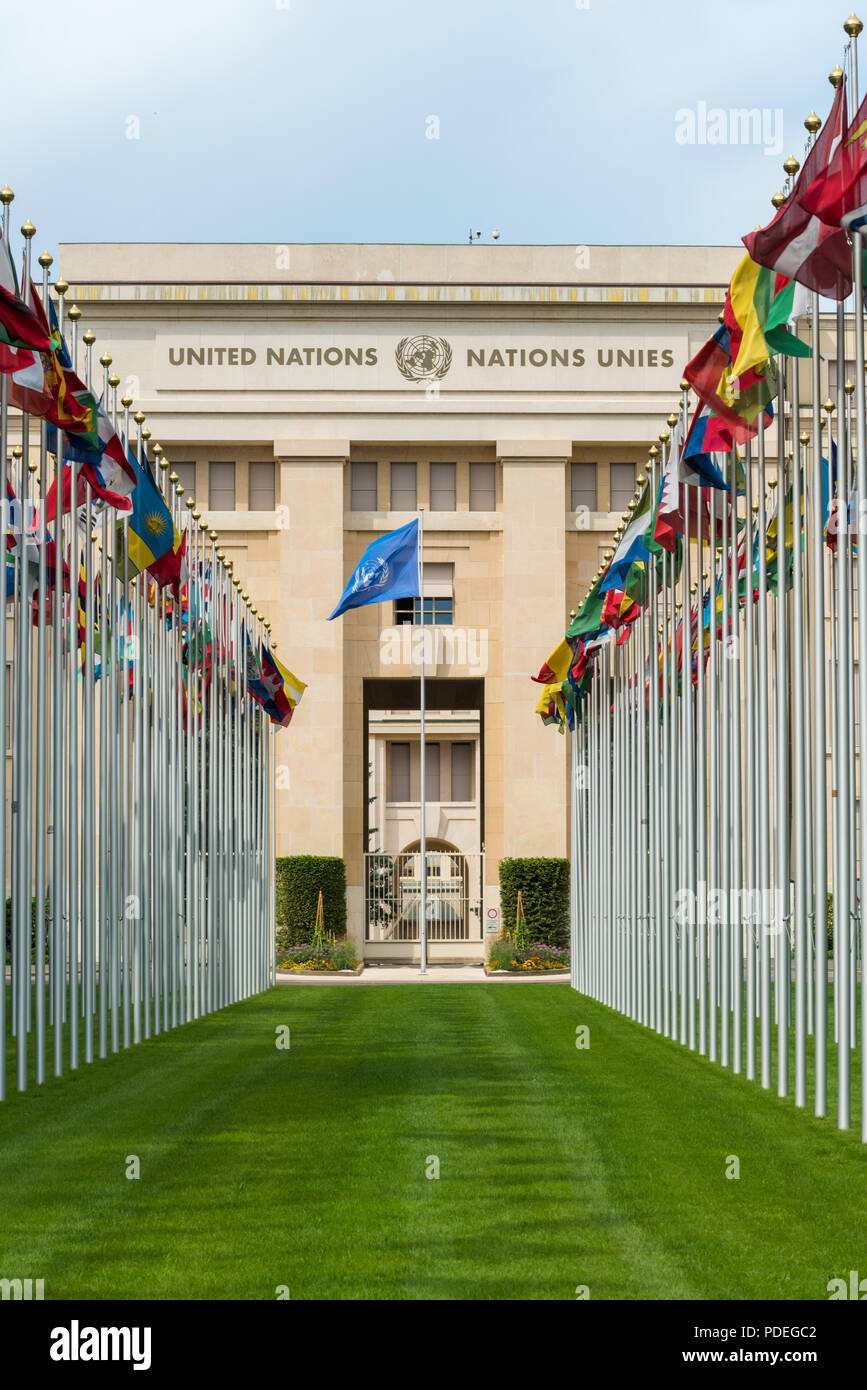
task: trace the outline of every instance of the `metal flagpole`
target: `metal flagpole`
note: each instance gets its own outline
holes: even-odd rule
[[[427,934],[426,783],[425,708],[425,618],[423,546],[424,542],[424,508],[419,508],[418,515],[420,616],[421,622],[420,681],[420,925],[419,929],[420,945],[420,974],[427,974]]]
[[[4,913],[7,896],[7,815],[5,773],[7,751],[7,629],[5,588],[6,578],[4,573],[4,617],[0,627],[0,735],[3,741],[4,785],[0,805],[0,847]],[[4,546],[9,533],[11,520],[7,492],[8,468],[8,379],[5,373],[0,375],[0,505],[4,520]],[[0,993],[0,1100],[6,1099],[6,992],[5,931],[4,927],[3,978]],[[9,240],[9,207],[14,195],[7,185],[0,192],[2,208],[2,233],[4,244]],[[52,950],[52,973],[54,974],[55,955]],[[55,1050],[57,1046],[57,1030],[55,1025]],[[57,898],[56,882],[54,888],[54,902]],[[59,826],[59,819],[55,813],[55,825]]]
[[[863,772],[863,751],[867,718],[867,674],[860,656],[863,641],[861,623],[867,619],[867,546],[862,542],[867,534],[867,439],[865,433],[865,371],[863,277],[861,271],[863,255],[863,235],[855,231],[853,238],[855,369],[855,447],[857,498],[857,580],[859,635],[859,764]],[[867,1142],[867,998],[865,994],[864,970],[867,959],[867,908],[864,901],[867,858],[867,816],[862,798],[860,822],[860,892],[861,982],[861,1112],[862,1140]],[[858,85],[857,40],[862,28],[861,21],[853,16],[843,25],[851,40],[853,106],[857,108]],[[817,946],[820,935],[824,938],[824,916],[821,931],[817,922]],[[819,969],[817,952],[817,977]]]

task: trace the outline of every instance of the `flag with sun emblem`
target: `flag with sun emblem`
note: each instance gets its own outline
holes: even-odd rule
[[[130,450],[127,457],[136,474],[136,484],[131,496],[132,510],[117,526],[121,545],[125,542],[128,575],[133,578],[145,570],[152,572],[160,585],[169,581],[159,575],[159,562],[168,555],[174,555],[179,548],[180,538],[168,507],[157,486],[145,456],[141,465]]]

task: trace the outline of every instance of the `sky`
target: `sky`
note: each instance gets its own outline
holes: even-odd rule
[[[5,0],[3,133],[0,178],[13,188],[12,227],[30,218],[37,227],[34,254],[76,241],[341,242],[466,242],[471,229],[486,243],[498,228],[501,244],[729,244],[772,215],[770,196],[783,183],[783,159],[804,156],[804,118],[813,108],[824,118],[833,96],[827,73],[844,58],[846,9],[803,0],[655,0],[442,0],[429,4],[379,0],[91,0]],[[743,131],[728,113],[741,108],[760,112],[759,130]]]

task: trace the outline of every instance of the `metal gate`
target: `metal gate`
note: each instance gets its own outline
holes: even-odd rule
[[[484,937],[482,908],[484,855],[437,850],[427,852],[427,941],[432,942],[479,942]],[[415,851],[393,856],[381,853],[367,853],[365,860],[366,941],[380,943],[420,941],[421,855]]]

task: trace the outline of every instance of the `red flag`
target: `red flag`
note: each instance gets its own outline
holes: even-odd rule
[[[846,234],[837,227],[830,226],[809,210],[818,199],[818,190],[810,191],[816,181],[825,179],[834,165],[834,156],[847,128],[845,82],[843,78],[836,89],[830,115],[806,157],[793,191],[768,226],[745,235],[741,240],[754,261],[791,278],[822,295],[837,300],[845,299],[852,290],[852,252]]]

